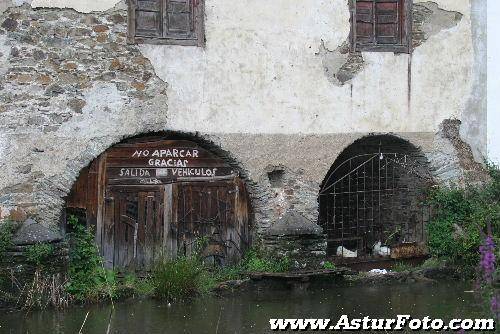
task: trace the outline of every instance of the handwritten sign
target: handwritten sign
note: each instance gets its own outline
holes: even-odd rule
[[[204,149],[189,141],[164,141],[162,142],[141,144],[120,146],[113,148],[107,152],[106,165],[106,172],[109,184],[164,184],[174,182],[178,180],[222,178],[238,176],[236,172],[226,162]]]

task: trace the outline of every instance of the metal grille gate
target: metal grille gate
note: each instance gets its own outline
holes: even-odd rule
[[[320,210],[320,222],[328,236],[328,248],[329,254],[335,254],[338,247],[342,246],[353,251],[357,250],[357,258],[372,256],[373,245],[379,241],[384,245],[396,246],[409,243],[420,244],[425,241],[425,225],[429,218],[429,209],[423,202],[425,195],[425,190],[431,182],[430,176],[420,161],[407,154],[378,152],[378,153],[357,155],[346,160],[339,165],[330,173],[319,194]]]

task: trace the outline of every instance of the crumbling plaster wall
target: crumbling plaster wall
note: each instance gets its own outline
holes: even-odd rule
[[[136,46],[127,45],[124,11],[114,11],[84,15],[72,10],[33,9],[28,4],[8,9],[0,18],[0,166],[2,173],[0,180],[0,217],[21,219],[34,215],[40,221],[57,222],[64,202],[63,198],[69,191],[80,170],[111,145],[131,135],[164,129],[168,121],[166,110],[167,106],[166,83],[156,76],[150,62],[144,58]]]
[[[363,69],[346,86],[333,85],[325,73],[322,48],[332,51],[343,45],[349,34],[349,8],[346,0],[323,1],[313,0],[294,2],[284,1],[227,1],[207,0],[206,5],[207,45],[206,49],[144,45],[140,47],[144,55],[150,59],[158,76],[171,84],[169,88],[169,109],[174,127],[186,130],[196,128],[203,132],[299,133],[336,133],[381,131],[388,132],[436,132],[443,119],[461,117],[471,92],[471,66],[473,57],[469,0],[447,1],[436,1],[437,6],[445,10],[461,13],[462,17],[456,25],[435,33],[414,50],[409,67],[410,55],[388,53],[362,53],[364,61]]]
[[[317,217],[317,192],[322,181],[336,157],[349,144],[370,133],[394,132],[421,148],[430,160],[436,179],[443,183],[465,179],[456,147],[438,126],[446,119],[461,116],[470,95],[472,51],[468,0],[438,1],[439,7],[463,15],[456,25],[432,35],[414,51],[409,72],[410,56],[387,53],[363,53],[363,69],[343,85],[334,85],[325,73],[321,49],[333,50],[344,44],[349,32],[348,9],[346,0],[322,1],[240,1],[206,0],[207,48],[125,44],[124,2],[106,1],[97,6],[94,2],[33,1],[31,6],[58,7],[73,7],[85,14],[69,9],[31,9],[28,4],[8,9],[1,18],[0,49],[1,56],[0,165],[4,174],[0,180],[0,205],[2,217],[29,215],[48,223],[57,222],[63,201],[80,170],[112,144],[135,134],[164,130],[202,133],[204,138],[230,153],[246,175],[250,189],[257,230],[263,231],[291,208],[314,222]],[[266,171],[284,165],[285,180],[283,188],[271,188]],[[104,4],[115,7],[103,13]]]

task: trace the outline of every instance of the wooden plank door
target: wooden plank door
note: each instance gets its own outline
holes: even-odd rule
[[[244,248],[247,242],[248,215],[246,201],[246,196],[240,195],[246,193],[242,183],[236,180],[231,181],[209,182],[185,182],[174,184],[173,195],[173,211],[168,243],[177,247],[177,255],[186,256],[193,255],[201,240],[205,242],[205,248],[198,250],[207,261],[220,265],[237,262],[241,257]],[[240,212],[243,208],[244,213]]]
[[[110,187],[106,190],[104,217],[102,236],[102,253],[107,267],[127,271],[146,271],[150,269],[155,260],[162,255],[163,247],[164,211],[164,192],[163,187],[131,187]]]

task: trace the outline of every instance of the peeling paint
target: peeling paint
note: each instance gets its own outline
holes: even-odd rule
[[[33,8],[67,8],[74,9],[79,12],[84,13],[96,12],[108,10],[112,8],[122,1],[122,0],[62,0],[31,0],[31,4]]]
[[[422,2],[413,4],[413,14],[412,43],[413,48],[418,47],[432,36],[437,34],[443,30],[449,29],[457,25],[461,20],[463,16],[461,13],[454,11],[448,11],[441,8],[434,2]]]
[[[436,134],[441,121],[460,114],[468,98],[467,83],[470,78],[469,68],[473,58],[469,21],[465,19],[441,37],[430,39],[412,55],[368,52],[360,54],[351,54],[346,39],[349,32],[349,13],[345,0],[300,2],[266,1],[248,11],[250,1],[235,2],[216,0],[207,9],[207,48],[126,44],[126,11],[122,9],[101,13],[83,14],[71,9],[33,9],[30,5],[14,8],[0,16],[0,64],[5,72],[0,77],[2,103],[0,107],[0,165],[6,177],[0,179],[0,209],[5,212],[18,206],[34,216],[56,224],[66,195],[79,171],[107,148],[122,139],[142,133],[167,130],[179,134],[198,133],[233,155],[260,191],[253,192],[254,213],[260,229],[266,228],[285,211],[293,209],[311,221],[317,218],[317,192],[321,181],[342,149],[357,138],[373,133],[397,133],[421,148],[445,180],[453,180],[463,176],[455,148],[448,139]],[[269,165],[284,167],[284,188],[272,187],[267,173]],[[426,38],[435,33],[439,22],[431,19],[432,13],[421,20],[436,26],[422,34]]]
[[[464,174],[464,178],[461,181],[466,184],[470,184],[487,182],[490,178],[488,173],[480,162],[475,161],[471,146],[461,138],[460,133],[461,121],[457,119],[447,119],[442,122],[440,134],[452,144],[457,156],[460,167]]]
[[[433,2],[422,2],[413,5],[413,11],[412,46],[414,48],[419,46],[432,36],[437,34],[443,30],[449,29],[457,25],[464,15],[460,13],[439,8],[438,4]],[[334,50],[329,50],[322,39],[317,55],[321,56],[325,75],[331,83],[337,86],[342,86],[346,83],[350,82],[355,76],[363,70],[365,63],[361,52],[351,52],[348,40]],[[408,107],[410,110],[411,90],[411,58],[408,65]]]
[[[362,53],[352,53],[349,49],[349,44],[347,41],[333,51],[327,49],[323,41],[321,41],[318,54],[322,58],[322,62],[326,76],[331,83],[336,85],[341,86],[350,81],[360,72],[363,70],[364,64]]]

